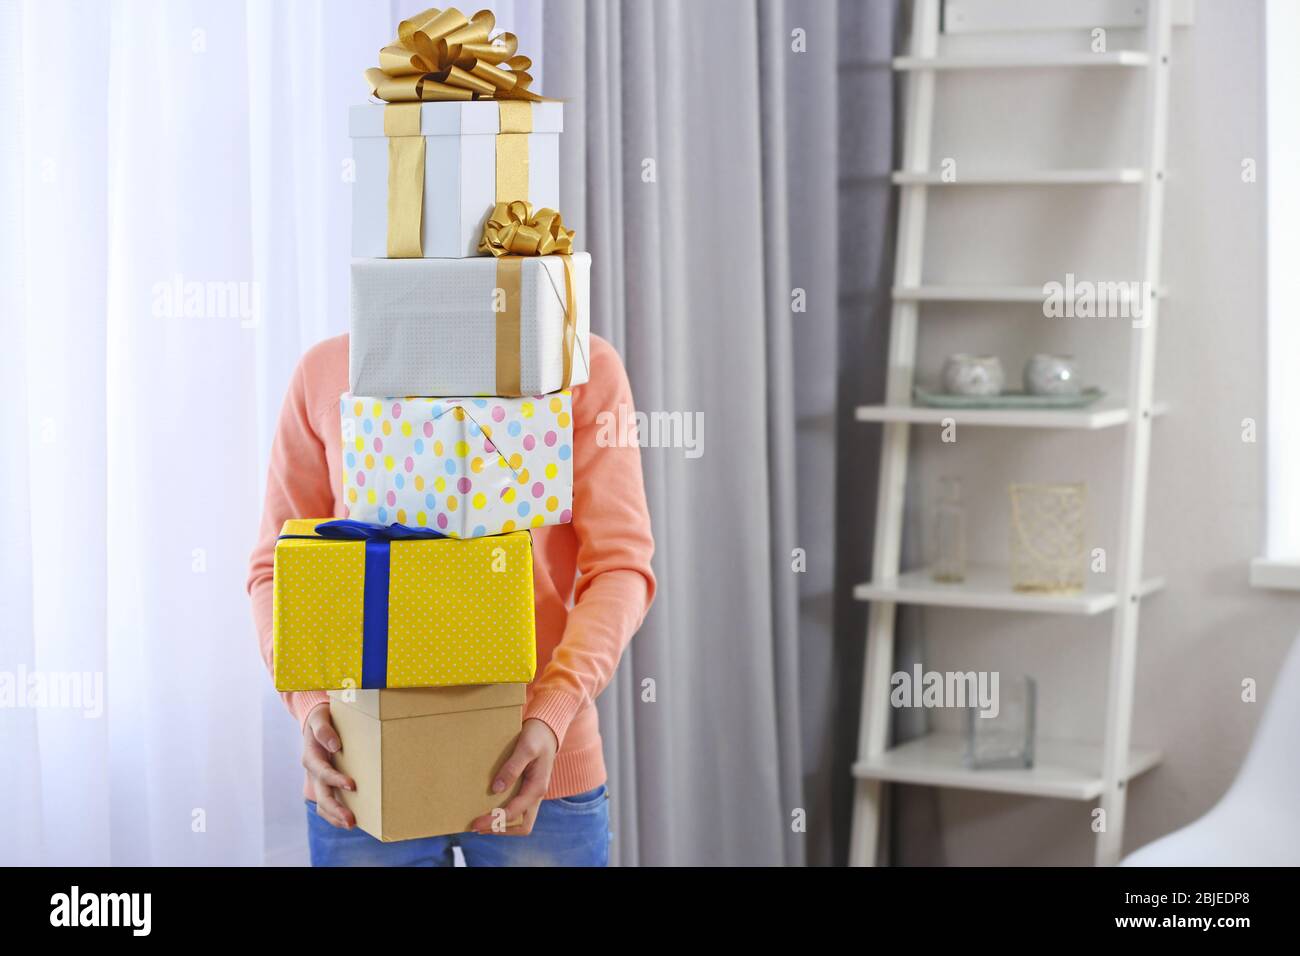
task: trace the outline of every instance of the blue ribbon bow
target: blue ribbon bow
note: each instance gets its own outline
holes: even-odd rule
[[[428,528],[413,528],[401,524],[383,525],[347,519],[337,519],[317,524],[312,535],[281,534],[279,540],[289,539],[365,541],[365,550],[361,688],[366,689],[381,689],[387,687],[388,637],[388,607],[391,545],[392,541],[441,539],[448,537],[441,532]]]

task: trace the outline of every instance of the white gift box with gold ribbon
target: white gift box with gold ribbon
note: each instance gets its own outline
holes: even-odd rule
[[[476,256],[484,222],[497,202],[529,201],[535,207],[559,207],[559,138],[563,125],[563,104],[556,102],[527,102],[512,100],[479,100],[458,102],[376,103],[352,106],[349,126],[353,144],[354,174],[352,212],[353,256],[361,258],[463,258]]]
[[[502,260],[489,257],[459,260],[421,259],[353,259],[351,270],[350,389],[354,394],[376,396],[540,395],[588,382],[590,254],[580,252],[568,257],[553,255]],[[516,268],[517,292],[503,289],[502,263]],[[574,314],[569,317],[570,281]]]

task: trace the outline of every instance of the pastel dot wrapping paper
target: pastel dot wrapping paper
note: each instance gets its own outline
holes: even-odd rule
[[[367,522],[432,528],[454,538],[475,538],[571,522],[573,499],[573,431],[571,390],[565,390],[547,395],[519,398],[378,398],[343,395],[341,400],[343,496],[348,518]]]
[[[387,689],[531,682],[536,668],[532,550],[529,532],[519,531],[510,534],[465,540],[444,539],[391,541],[388,587]],[[291,538],[278,541],[275,550],[273,624],[275,685],[278,691],[341,690],[362,687],[363,609],[366,569],[366,541]],[[286,520],[281,535],[311,535],[324,518]]]

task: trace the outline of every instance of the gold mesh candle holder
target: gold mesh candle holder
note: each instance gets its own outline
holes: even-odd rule
[[[1082,483],[1070,484],[1013,483],[1009,488],[1011,503],[1011,574],[1013,588],[1018,592],[1073,593],[1083,590],[1086,570],[1085,519],[1086,486]]]

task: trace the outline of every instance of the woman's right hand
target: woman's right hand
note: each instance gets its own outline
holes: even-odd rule
[[[341,741],[331,721],[328,703],[323,702],[312,709],[303,725],[303,752],[302,763],[309,775],[310,785],[318,815],[336,827],[351,830],[355,825],[355,815],[337,798],[336,789],[356,790],[354,781],[336,769],[331,762],[330,755],[341,751]]]

